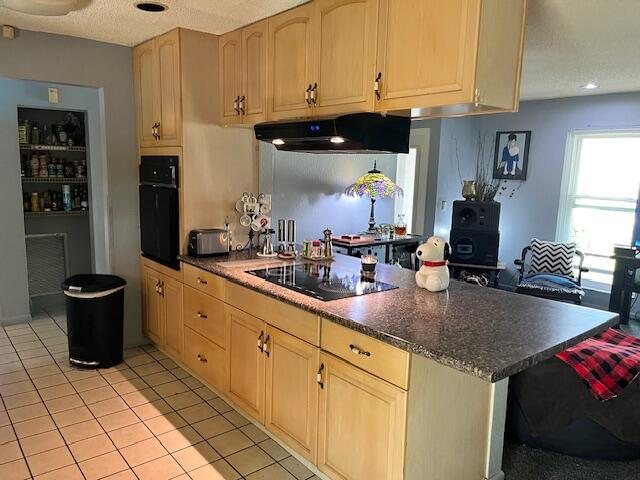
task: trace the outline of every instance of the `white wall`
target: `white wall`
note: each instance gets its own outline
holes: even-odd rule
[[[135,144],[135,106],[133,93],[132,48],[64,36],[25,31],[20,31],[14,40],[0,39],[0,76],[5,77],[92,87],[97,88],[104,118],[104,136],[100,141],[105,152],[107,169],[104,184],[109,186],[104,199],[107,211],[111,214],[109,223],[104,227],[109,234],[108,249],[111,272],[125,278],[128,283],[125,299],[125,345],[134,345],[144,342],[141,328],[139,246],[136,149]],[[12,224],[15,229],[17,218],[7,218]],[[15,274],[3,270],[2,276]]]
[[[370,202],[368,198],[354,198],[344,195],[344,190],[362,175],[373,168],[374,160],[377,160],[377,168],[390,178],[395,180],[397,155],[393,154],[312,154],[278,151],[272,146],[260,141],[260,190],[272,194],[272,215],[273,228],[277,231],[277,218],[293,219],[297,220],[297,241],[322,238],[322,231],[328,226],[335,235],[359,232],[368,228]],[[394,199],[378,199],[375,205],[375,213],[376,225],[394,222]]]
[[[519,112],[515,113],[442,120],[440,145],[437,195],[439,201],[446,200],[449,207],[446,211],[436,210],[436,231],[442,234],[448,234],[451,223],[451,201],[461,199],[457,160],[455,155],[454,140],[458,139],[462,178],[474,178],[476,145],[478,133],[489,135],[492,143],[496,131],[513,130],[532,130],[529,158],[528,176],[512,199],[501,197],[500,246],[500,259],[508,265],[509,273],[500,280],[511,285],[515,279],[513,261],[533,237],[552,240],[555,236],[567,137],[570,132],[578,130],[584,131],[629,128],[640,128],[640,93],[597,95],[521,103]],[[589,292],[585,302],[604,307],[608,302],[608,296],[595,292]]]

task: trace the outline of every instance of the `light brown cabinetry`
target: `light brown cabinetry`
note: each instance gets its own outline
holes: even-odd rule
[[[329,115],[347,112],[366,111],[374,111],[374,90],[377,31],[378,0],[315,0],[314,5],[315,26],[313,43],[315,65],[314,72],[314,85],[318,85],[314,91],[314,115]]]
[[[221,36],[219,44],[220,72],[220,115],[222,124],[258,123],[266,119],[266,90],[267,32],[268,22],[265,20]]]
[[[181,82],[180,73],[180,35],[179,30],[174,30],[135,47],[133,52],[134,64],[134,78],[136,98],[138,139],[140,147],[173,146],[179,146],[182,142]]]
[[[378,74],[376,111],[410,110],[412,117],[436,115],[479,113],[486,111],[517,109],[524,28],[525,0],[460,0],[442,1],[380,0],[378,27],[377,66]]]
[[[374,478],[382,480],[398,480],[403,478],[403,464],[405,441],[406,392],[329,354],[320,353],[321,382],[318,423],[318,468],[333,479],[355,480]]]
[[[242,123],[242,116],[240,110],[240,106],[242,87],[242,30],[237,30],[221,36],[219,42],[220,79],[219,80],[221,123],[227,124]]]
[[[143,297],[143,325],[144,333],[155,343],[163,347],[170,353],[178,358],[182,358],[184,342],[183,321],[183,283],[171,276],[153,269],[147,264],[143,264],[142,269]]]
[[[268,59],[267,88],[269,101],[268,116],[270,120],[277,120],[287,118],[302,118],[312,116],[314,62],[313,53],[313,29],[314,3],[308,3],[269,18],[268,43]]]
[[[225,392],[227,389],[227,363],[226,350],[194,330],[185,326],[185,345],[184,360],[185,364],[204,380],[209,383],[220,391]]]
[[[310,461],[315,463],[316,455],[317,409],[318,403],[318,386],[316,382],[316,374],[319,362],[319,349],[295,337],[273,327],[267,326],[267,335],[265,340],[266,366],[266,398],[265,427]]]
[[[263,351],[266,334],[266,324],[261,320],[226,304],[225,309],[228,330],[227,339],[228,371],[228,394],[230,398],[261,423],[264,423],[265,355]]]

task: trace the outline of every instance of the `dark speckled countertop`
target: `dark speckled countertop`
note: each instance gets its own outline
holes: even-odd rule
[[[227,257],[199,258],[183,256],[180,260],[219,275],[231,281],[311,312],[400,348],[426,357],[453,368],[492,382],[496,382],[547,359],[556,353],[576,344],[618,322],[618,314],[452,281],[447,292],[432,293],[415,286],[414,272],[384,265],[377,266],[377,280],[396,285],[398,289],[325,302],[279,286],[249,274],[245,271],[278,264],[294,263],[271,259],[250,258],[247,254],[235,253]],[[360,267],[359,259],[338,254],[335,261],[343,268],[352,268],[357,272]]]

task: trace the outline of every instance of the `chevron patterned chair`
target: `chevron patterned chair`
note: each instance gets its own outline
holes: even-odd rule
[[[519,273],[518,284],[515,291],[518,293],[567,302],[571,302],[579,305],[584,294],[581,284],[582,273],[590,271],[584,265],[584,254],[576,249],[575,243],[566,243],[545,241],[537,239],[532,239],[531,244],[523,249],[520,259],[513,261]],[[527,256],[531,256],[530,261],[527,264]],[[576,256],[578,260],[576,268],[575,263]]]

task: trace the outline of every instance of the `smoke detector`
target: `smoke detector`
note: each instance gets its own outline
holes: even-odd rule
[[[46,16],[64,16],[71,12],[80,8],[80,4],[79,0],[0,0],[0,6],[22,13],[33,15]]]

